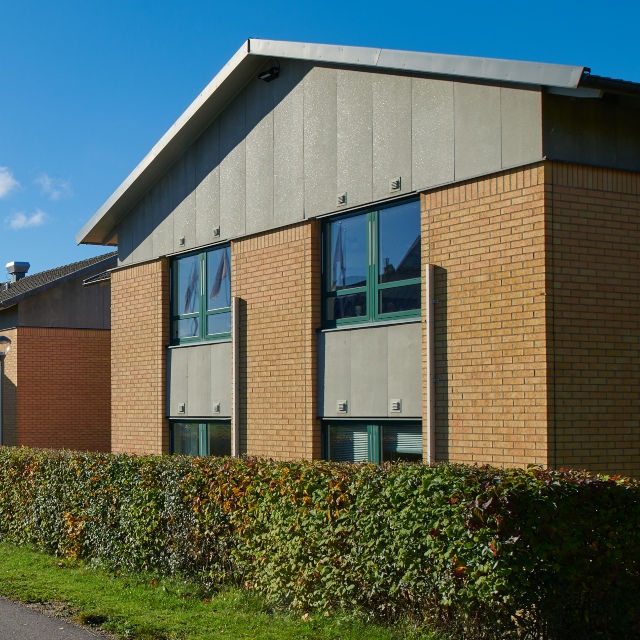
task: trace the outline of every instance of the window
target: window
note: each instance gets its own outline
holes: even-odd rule
[[[417,200],[376,210],[335,218],[326,224],[324,230],[324,302],[324,323],[329,327],[355,323],[397,319],[420,315],[421,299],[420,208]]]
[[[170,450],[172,454],[176,454],[196,456],[231,456],[231,426],[229,421],[216,421],[207,423],[189,422],[171,422],[170,427]]]
[[[201,252],[174,259],[172,263],[171,296],[172,320],[171,337],[174,344],[226,338],[230,337],[231,327],[231,276],[230,247],[226,245]]]
[[[422,426],[416,423],[412,424],[382,423],[375,424],[363,423],[348,423],[332,422],[324,425],[323,442],[325,459],[338,462],[368,462],[422,461]]]

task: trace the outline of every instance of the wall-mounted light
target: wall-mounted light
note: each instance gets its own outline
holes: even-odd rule
[[[274,66],[270,68],[259,73],[258,79],[262,80],[266,82],[270,82],[275,79],[279,77],[280,70],[280,66]]]

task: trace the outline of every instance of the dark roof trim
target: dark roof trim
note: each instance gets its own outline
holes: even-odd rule
[[[117,259],[117,252],[107,254],[68,265],[22,278],[16,283],[11,283],[10,289],[0,290],[0,310],[16,305],[23,300],[54,288],[70,281],[86,276],[99,269],[104,270],[116,265]]]
[[[640,83],[633,82],[617,79],[583,73],[583,75],[578,86],[586,88],[591,88],[622,95],[640,96]]]

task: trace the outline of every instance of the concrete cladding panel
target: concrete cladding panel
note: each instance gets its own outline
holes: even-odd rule
[[[254,77],[119,224],[120,264],[130,264],[222,240],[263,232],[339,210],[338,194],[347,193],[346,207],[365,205],[407,192],[415,191],[541,159],[540,92],[364,71],[315,66],[297,60],[282,60],[280,78],[266,84]],[[390,181],[400,178],[400,190],[391,190]]]
[[[231,342],[216,342],[169,349],[167,357],[167,415],[173,419],[187,418],[227,418],[231,416]],[[183,404],[185,411],[180,411]]]
[[[640,106],[636,100],[635,104],[625,103],[622,99],[617,101],[602,99],[579,99],[556,95],[544,95],[543,103],[544,155],[552,160],[580,163],[624,170],[640,171]]]
[[[323,417],[374,418],[420,418],[422,414],[421,327],[419,322],[412,323],[355,328],[327,331],[320,335],[318,347],[319,351],[319,409]],[[390,409],[391,400],[401,400],[401,411],[393,413]],[[347,412],[338,411],[338,404],[347,401]]]

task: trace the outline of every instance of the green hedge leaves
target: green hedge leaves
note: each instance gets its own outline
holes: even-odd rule
[[[455,465],[344,465],[319,462],[275,463],[267,460],[110,455],[0,448],[0,534],[5,541],[32,545],[55,554],[82,558],[92,563],[129,571],[149,571],[189,578],[211,588],[232,582],[260,592],[273,605],[305,610],[357,609],[363,616],[390,621],[407,616],[445,629],[456,638],[640,638],[640,485],[636,481],[568,471],[523,470]]]

